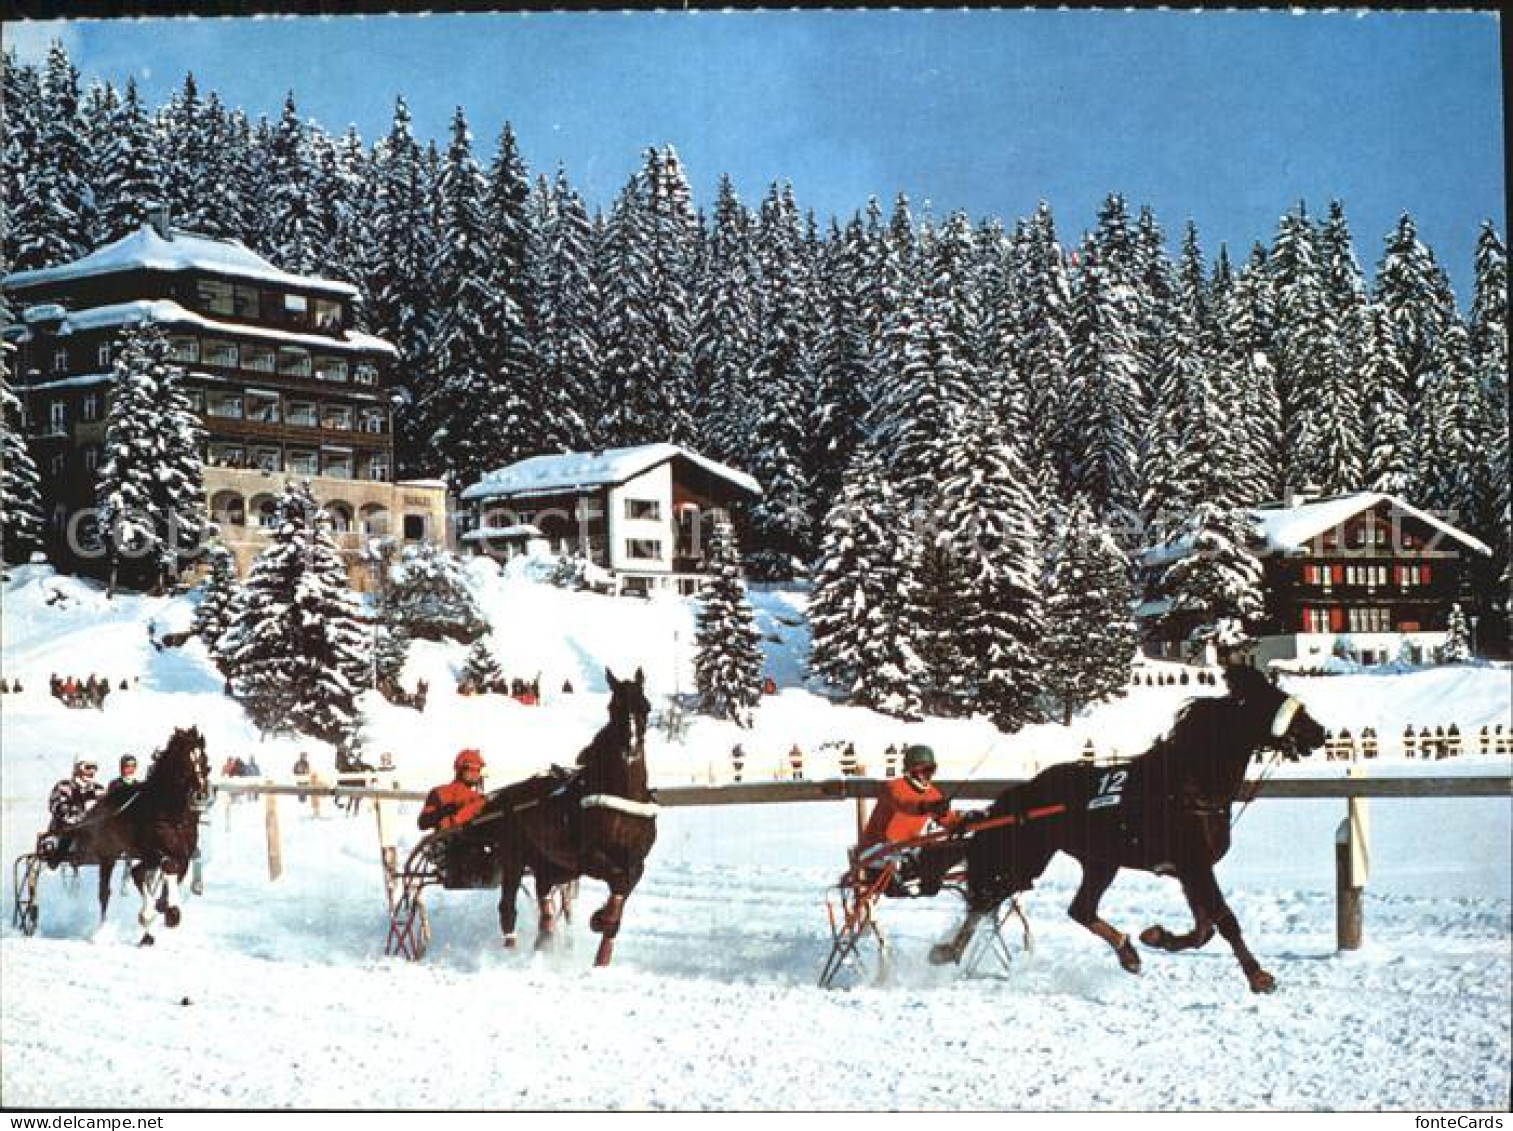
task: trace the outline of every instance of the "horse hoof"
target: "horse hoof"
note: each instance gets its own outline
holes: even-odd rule
[[[174,907],[169,907],[165,912],[165,921],[168,928],[176,928],[180,924],[182,917],[181,909]]]
[[[1250,987],[1253,993],[1272,993],[1276,987],[1276,978],[1264,970],[1258,970],[1248,976]]]
[[[1139,974],[1142,968],[1142,964],[1139,954],[1127,940],[1115,950],[1121,967],[1127,972],[1134,974]]]
[[[155,945],[155,938],[149,934],[145,934],[139,942],[139,947],[149,947]]]
[[[547,951],[553,949],[555,945],[555,936],[550,932],[542,932],[538,934],[535,944],[535,951],[540,952]]]
[[[1146,946],[1165,950],[1170,948],[1170,935],[1164,927],[1158,925],[1154,925],[1143,930],[1139,937],[1141,943]]]
[[[961,957],[954,946],[948,943],[934,945],[929,952],[928,958],[931,965],[942,966],[955,964],[959,962]]]
[[[518,944],[518,938],[516,934],[510,933],[503,936],[503,945],[505,949],[513,950],[517,948]]]

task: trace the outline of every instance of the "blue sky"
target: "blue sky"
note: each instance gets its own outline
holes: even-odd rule
[[[6,26],[6,42],[34,59],[59,35],[86,77],[136,78],[155,105],[190,71],[231,105],[274,116],[291,88],[303,113],[335,132],[352,122],[369,142],[387,129],[396,94],[406,96],[421,136],[443,138],[454,106],[465,107],[483,161],[508,118],[534,171],[552,172],[560,162],[591,204],[608,206],[648,144],[676,145],[703,205],[723,172],[753,204],[773,179],[791,179],[800,204],[827,218],[906,191],[915,207],[1013,219],[1048,199],[1067,241],[1092,224],[1098,203],[1111,190],[1154,207],[1173,244],[1191,217],[1210,257],[1224,241],[1239,260],[1299,198],[1320,216],[1333,196],[1344,200],[1364,269],[1373,270],[1385,234],[1403,210],[1411,212],[1467,302],[1472,253],[1480,221],[1491,218],[1506,235],[1499,24],[1491,13],[1289,13],[776,11],[748,13],[600,13],[79,21]]]

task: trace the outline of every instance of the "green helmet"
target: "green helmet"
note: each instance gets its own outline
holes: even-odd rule
[[[935,766],[936,760],[932,748],[926,745],[916,744],[907,747],[904,752],[903,764],[906,771],[916,766],[924,765]]]

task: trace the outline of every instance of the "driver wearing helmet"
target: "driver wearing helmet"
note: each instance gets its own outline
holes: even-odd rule
[[[933,749],[924,745],[911,745],[904,751],[904,777],[889,780],[865,827],[859,847],[864,850],[882,844],[910,839],[920,835],[932,819],[946,829],[955,828],[962,820],[961,815],[951,810],[949,803],[935,786],[932,780],[937,768]]]
[[[448,830],[465,824],[475,818],[484,807],[486,799],[480,787],[484,761],[477,749],[465,749],[458,754],[454,762],[455,780],[430,790],[418,819],[419,828],[423,830],[437,829]]]
[[[48,799],[51,822],[48,832],[50,843],[47,847],[48,862],[53,865],[67,856],[78,827],[105,792],[103,787],[96,779],[97,763],[91,758],[79,758],[74,763],[72,776],[56,783]]]

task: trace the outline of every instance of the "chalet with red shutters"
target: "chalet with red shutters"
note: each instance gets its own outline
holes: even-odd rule
[[[1416,662],[1429,661],[1444,644],[1451,605],[1470,606],[1465,576],[1470,556],[1492,554],[1489,547],[1442,518],[1387,494],[1363,492],[1329,498],[1293,497],[1251,510],[1257,535],[1250,549],[1262,561],[1266,615],[1257,632],[1256,664],[1277,660],[1306,662],[1340,656],[1368,665],[1406,658]],[[1193,625],[1171,616],[1164,602],[1154,601],[1141,604],[1136,615],[1149,626],[1148,648],[1160,656],[1185,656],[1184,640]],[[1163,563],[1149,555],[1142,560],[1149,569]]]

